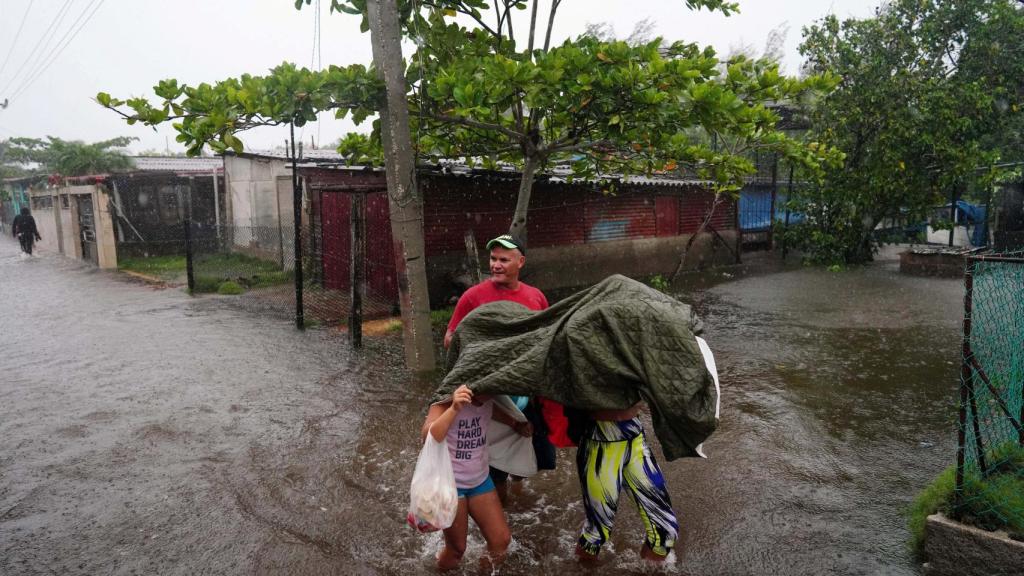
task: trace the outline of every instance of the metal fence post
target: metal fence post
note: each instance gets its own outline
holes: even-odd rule
[[[350,214],[351,230],[350,275],[351,308],[349,322],[349,330],[352,347],[358,349],[362,344],[362,298],[365,284],[366,206],[366,198],[364,194],[358,192],[351,195],[351,209]]]
[[[191,236],[191,220],[186,218],[183,222],[186,254],[186,262],[187,284],[189,292],[194,294],[195,286],[194,266],[193,247]]]
[[[788,230],[790,222],[790,202],[792,202],[793,190],[794,166],[790,165],[788,181],[787,193],[784,224],[782,238],[782,259],[785,260],[788,253],[787,240]]]
[[[294,133],[294,122],[290,124],[291,138],[291,153],[293,196],[294,240],[294,262],[296,310],[295,314],[296,326],[300,330],[304,328],[303,285],[302,252],[302,234],[301,213],[302,193],[297,172],[296,144]]]
[[[768,223],[767,238],[768,250],[772,251],[775,245],[774,240],[774,233],[775,215],[778,187],[778,158],[777,154],[773,154],[773,163],[771,167],[771,191]]]

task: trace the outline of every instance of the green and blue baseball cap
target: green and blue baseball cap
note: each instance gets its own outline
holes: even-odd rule
[[[526,252],[525,242],[518,238],[510,234],[506,234],[497,237],[487,242],[486,247],[490,251],[494,246],[499,245],[507,249],[518,249],[524,256]]]

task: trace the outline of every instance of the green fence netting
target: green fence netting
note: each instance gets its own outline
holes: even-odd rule
[[[965,277],[966,290],[961,378],[956,487],[956,513],[967,521],[986,528],[1004,528],[1019,532],[1024,530],[1024,390],[1024,252],[968,256]]]

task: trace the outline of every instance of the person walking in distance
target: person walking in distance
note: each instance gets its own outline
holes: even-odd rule
[[[13,219],[12,228],[12,232],[14,237],[18,238],[23,252],[28,255],[32,254],[34,242],[42,239],[37,229],[35,220],[30,214],[28,207],[23,207],[20,214]]]

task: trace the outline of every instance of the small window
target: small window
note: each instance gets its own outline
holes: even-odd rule
[[[43,209],[52,210],[53,206],[53,200],[52,196],[39,196],[37,197],[32,197],[31,204],[33,209]]]

